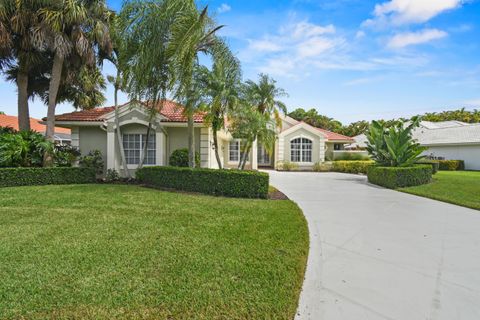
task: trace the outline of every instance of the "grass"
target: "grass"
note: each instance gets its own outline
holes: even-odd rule
[[[220,198],[165,192],[133,186],[117,185],[77,185],[72,186],[17,187],[0,189],[0,318],[45,319],[293,319],[302,283],[308,250],[308,233],[306,223],[300,209],[291,201],[245,200]]]
[[[434,181],[430,184],[420,186],[398,189],[401,191],[421,196],[446,202],[474,209],[480,210],[480,172],[466,171],[439,171],[434,177]]]

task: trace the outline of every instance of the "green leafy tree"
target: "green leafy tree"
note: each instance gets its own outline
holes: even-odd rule
[[[428,148],[420,146],[412,137],[412,131],[419,126],[420,118],[415,118],[409,123],[400,123],[388,128],[383,124],[377,121],[373,121],[367,134],[368,143],[367,144],[367,149],[373,160],[380,165],[392,167],[404,167],[411,166],[423,158],[420,154]]]
[[[96,54],[100,46],[106,52],[111,52],[111,43],[109,33],[109,21],[111,13],[107,8],[105,0],[77,1],[64,1],[44,0],[42,6],[36,13],[40,24],[31,30],[33,41],[37,49],[48,52],[53,56],[52,69],[50,75],[48,94],[47,126],[46,135],[49,140],[53,141],[55,122],[55,109],[58,102],[58,94],[62,79],[62,74],[67,66],[72,64],[93,66],[96,61]]]
[[[213,145],[217,162],[219,169],[222,169],[222,164],[219,153],[218,138],[218,131],[225,129],[225,120],[232,114],[239,104],[239,92],[241,77],[241,73],[240,62],[234,57],[227,46],[219,45],[219,49],[224,51],[214,55],[214,63],[211,71],[205,67],[200,68],[200,80],[202,84],[204,93],[207,98],[206,106],[203,110],[206,114],[205,120],[210,124],[213,132]]]
[[[315,127],[321,128],[327,130],[340,133],[343,128],[341,122],[323,115],[320,115],[316,109],[311,109],[307,111],[301,108],[299,108],[289,113],[289,116],[295,119],[295,120],[302,121]]]

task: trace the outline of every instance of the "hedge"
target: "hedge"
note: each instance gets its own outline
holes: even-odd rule
[[[372,166],[368,168],[368,181],[371,183],[392,189],[427,184],[431,182],[432,178],[432,165],[417,165],[413,167],[384,167]]]
[[[0,168],[0,187],[22,186],[35,185],[64,184],[83,184],[96,182],[95,171],[90,168],[54,167],[50,168],[25,168]]]
[[[465,170],[465,164],[463,160],[437,160],[437,161],[439,164],[439,170],[446,171],[452,171]]]
[[[432,174],[435,175],[439,170],[439,162],[435,160],[422,160],[418,162],[417,163],[417,164],[421,164],[430,165],[432,166]]]
[[[366,174],[367,172],[368,167],[369,167],[375,164],[375,162],[370,160],[353,160],[351,161],[334,161],[333,164],[332,171],[338,172],[349,173],[360,174],[358,173]]]
[[[253,171],[224,170],[172,167],[145,167],[136,171],[136,178],[140,182],[150,186],[194,192],[220,196],[244,198],[267,198],[268,194],[269,178],[269,174]]]

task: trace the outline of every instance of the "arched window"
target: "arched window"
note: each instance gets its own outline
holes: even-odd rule
[[[306,138],[296,138],[290,142],[291,150],[291,161],[294,162],[312,162],[312,141]]]

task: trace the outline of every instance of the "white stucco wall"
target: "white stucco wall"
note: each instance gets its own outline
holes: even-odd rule
[[[480,170],[480,145],[460,145],[456,146],[450,145],[452,146],[432,146],[423,154],[428,155],[432,154],[437,157],[443,157],[448,160],[465,160],[465,170]]]

